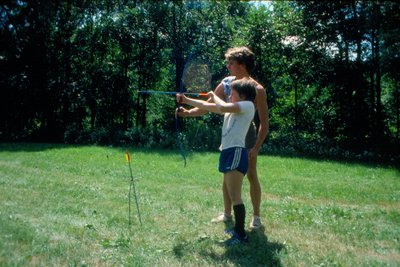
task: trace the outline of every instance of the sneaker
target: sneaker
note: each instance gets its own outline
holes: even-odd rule
[[[253,216],[252,220],[249,227],[251,228],[249,229],[259,229],[262,225],[261,220],[259,216]]]
[[[229,228],[231,229],[226,229],[225,228],[224,233],[232,237],[235,233],[235,232],[234,228]]]
[[[232,215],[226,215],[225,213],[221,213],[221,214],[211,220],[212,223],[227,222],[232,222],[233,218]]]
[[[238,244],[243,244],[248,242],[248,238],[247,235],[246,235],[242,237],[240,236],[235,232],[234,231],[232,237],[225,241],[224,242],[225,245],[228,246],[232,246]]]

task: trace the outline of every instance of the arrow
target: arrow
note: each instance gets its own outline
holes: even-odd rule
[[[150,90],[148,91],[138,91],[138,93],[147,94],[157,94],[174,95],[181,93],[179,92],[172,92],[158,91],[154,91]],[[202,92],[198,93],[190,92],[183,92],[182,94],[198,97],[207,97],[208,95],[208,93]]]

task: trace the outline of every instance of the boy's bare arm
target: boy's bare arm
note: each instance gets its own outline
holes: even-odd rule
[[[267,136],[269,129],[269,113],[267,101],[267,96],[264,88],[260,85],[257,88],[256,104],[256,108],[258,112],[259,122],[260,122],[257,137],[256,143],[252,149],[250,151],[249,155],[251,158],[257,155],[259,151]]]
[[[218,95],[213,92],[211,92],[210,95],[213,101],[216,105],[220,113],[235,113],[240,112],[240,108],[236,103],[232,103],[226,102],[219,97]]]
[[[205,114],[210,111],[196,107],[190,109],[186,109],[182,107],[177,111],[178,116],[183,117],[197,117],[205,115]],[[224,87],[222,83],[220,83],[216,88],[214,91],[217,96],[222,99],[224,99],[225,98]],[[212,99],[208,99],[208,102],[212,101],[210,100]]]
[[[207,113],[208,111],[203,109],[197,108],[197,107],[189,109],[186,109],[182,107],[180,107],[177,113],[179,117],[198,117],[203,115]]]
[[[199,109],[215,113],[220,113],[218,108],[216,104],[207,101],[196,99],[191,98],[187,97],[183,94],[177,94],[177,102],[185,104],[190,105]],[[210,91],[209,95],[210,97],[215,93],[211,92]]]

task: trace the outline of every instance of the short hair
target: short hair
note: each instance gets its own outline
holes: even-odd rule
[[[243,64],[245,65],[248,72],[254,71],[253,70],[255,66],[255,56],[254,54],[249,48],[245,47],[233,47],[235,48],[230,48],[226,51],[225,55],[225,59],[228,60],[234,60],[238,62],[239,64]]]
[[[254,102],[257,93],[256,89],[257,85],[253,80],[243,79],[239,79],[241,80],[236,80],[231,83],[231,89],[237,91],[237,92],[242,99]]]

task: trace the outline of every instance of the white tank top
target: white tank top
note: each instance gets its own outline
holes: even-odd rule
[[[240,106],[240,113],[224,113],[224,120],[222,130],[221,141],[221,145],[220,149],[223,150],[232,147],[245,147],[245,138],[249,128],[254,116],[255,110],[254,104],[250,101],[240,101],[236,103]]]

